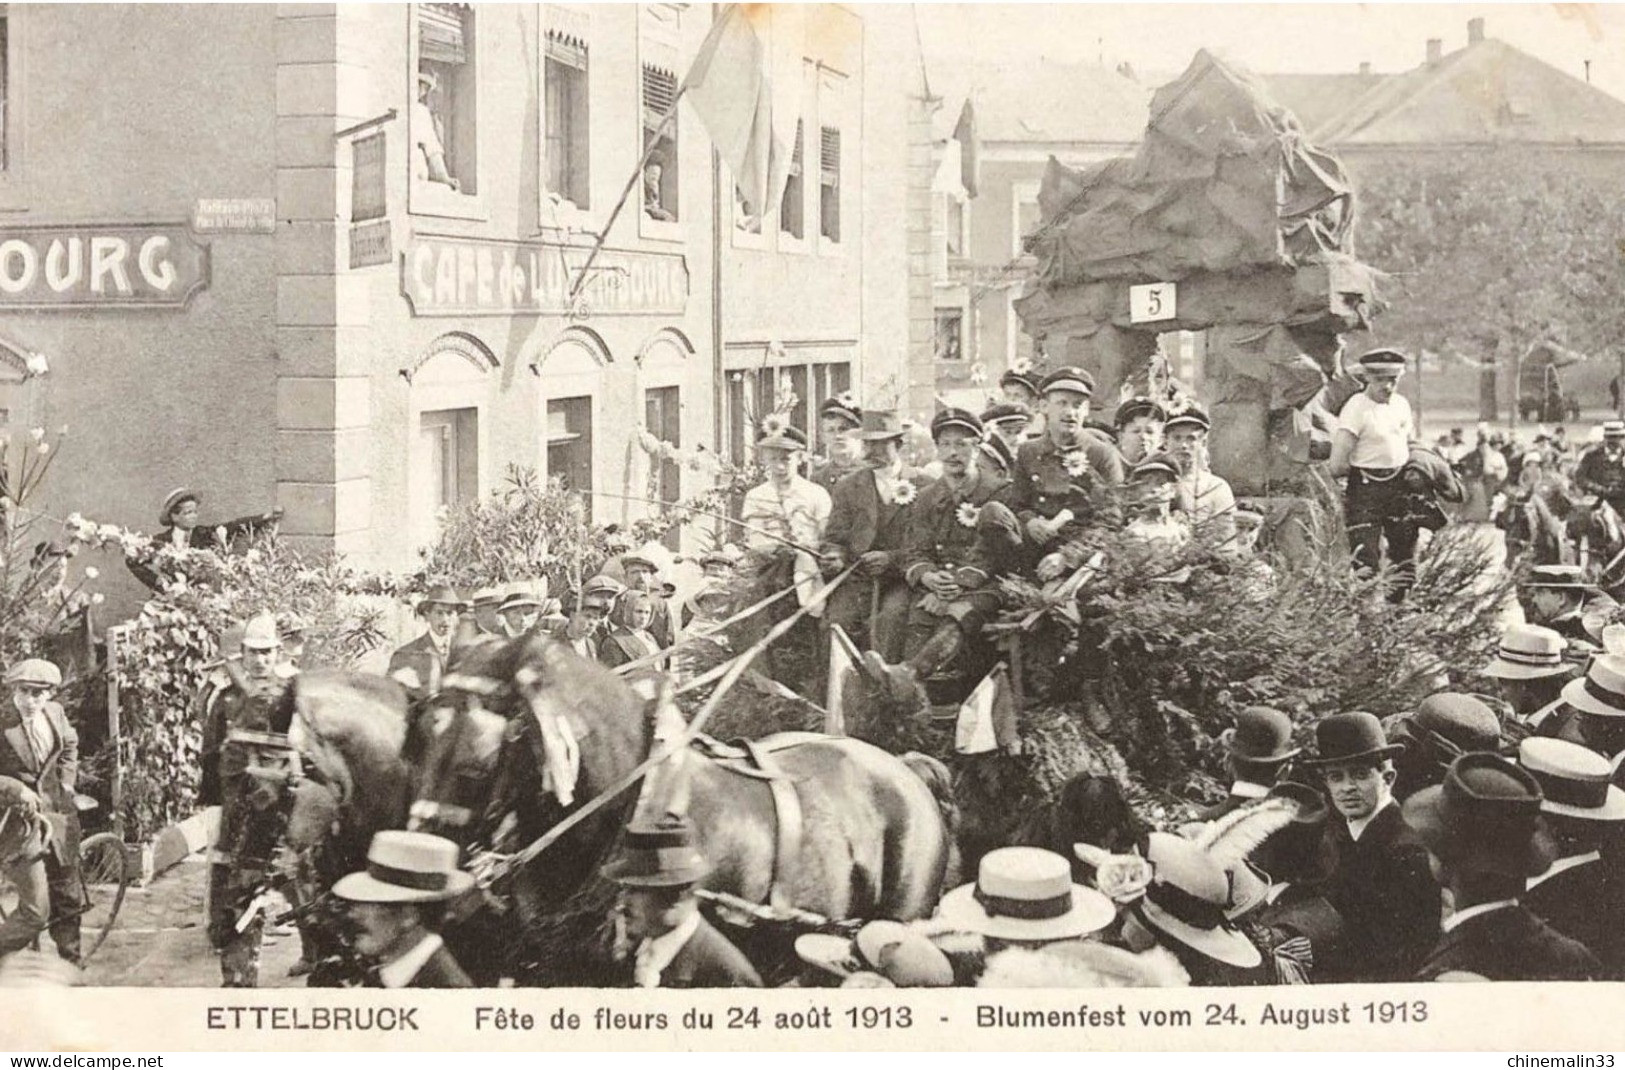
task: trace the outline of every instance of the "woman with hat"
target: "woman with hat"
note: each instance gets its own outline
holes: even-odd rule
[[[1603,859],[1604,841],[1615,841],[1625,819],[1625,792],[1610,782],[1611,771],[1606,760],[1580,745],[1557,739],[1528,738],[1518,748],[1518,763],[1541,785],[1543,819],[1555,843],[1557,856],[1545,872],[1529,877],[1522,901],[1531,911],[1561,933],[1581,942],[1602,962],[1608,977],[1618,979],[1625,968],[1625,903],[1617,871]]]
[[[193,489],[182,487],[170,492],[166,497],[159,511],[160,528],[153,538],[154,548],[200,549],[227,550],[239,536],[252,537],[263,528],[276,523],[284,514],[280,507],[269,512],[210,525],[201,523],[199,510],[201,495]],[[162,584],[151,567],[130,559],[129,570],[144,584],[156,592]]]
[[[1529,622],[1553,629],[1566,639],[1595,644],[1600,643],[1602,628],[1613,620],[1619,610],[1618,603],[1588,582],[1581,567],[1577,565],[1554,564],[1534,566],[1519,587],[1519,598]]]
[[[1584,945],[1555,931],[1521,903],[1529,879],[1546,871],[1557,856],[1555,846],[1541,819],[1542,787],[1528,771],[1494,754],[1467,754],[1456,760],[1441,785],[1420,792],[1405,803],[1405,818],[1428,852],[1431,871],[1449,892],[1451,908],[1438,941],[1417,970],[1418,980],[1583,980],[1601,977],[1601,965]]]
[[[1148,834],[1144,857],[1150,868],[1150,880],[1129,908],[1121,931],[1124,944],[1138,953],[1159,945],[1174,953],[1195,986],[1232,986],[1264,983],[1263,956],[1259,947],[1226,916],[1232,888],[1225,866],[1200,844],[1170,833],[1155,832]]]
[[[473,988],[473,982],[445,946],[438,931],[445,920],[445,906],[474,888],[473,876],[457,868],[459,849],[452,841],[426,833],[392,830],[377,832],[369,846],[365,870],[342,877],[331,889],[334,897],[347,903],[357,929],[353,947],[374,965],[376,977],[384,988]]]
[[[827,490],[832,490],[837,481],[862,466],[855,434],[862,421],[862,411],[851,392],[844,392],[826,400],[819,408],[819,453],[809,463],[808,479]]]
[[[617,916],[632,947],[630,983],[636,988],[763,988],[761,977],[748,959],[701,915],[695,890],[712,867],[698,848],[695,830],[689,819],[670,814],[655,822],[633,823],[626,830],[616,857],[602,871],[605,878],[621,887]]]
[[[1318,981],[1317,962],[1334,957],[1342,940],[1342,919],[1324,896],[1324,886],[1334,871],[1337,855],[1327,835],[1330,809],[1321,790],[1288,780],[1271,787],[1268,798],[1286,800],[1295,806],[1290,823],[1269,835],[1241,866],[1232,870],[1232,899],[1227,914],[1264,952],[1276,983],[1301,984]]]
[[[1560,736],[1574,714],[1561,698],[1562,689],[1574,677],[1574,666],[1563,658],[1567,642],[1555,630],[1535,624],[1516,624],[1507,628],[1499,639],[1496,655],[1483,670],[1484,675],[1494,680],[1498,694],[1511,708],[1511,716],[1502,731],[1515,743],[1529,735],[1554,738]]]
[[[1326,962],[1323,979],[1352,982],[1408,980],[1439,932],[1440,896],[1428,869],[1426,852],[1414,838],[1391,792],[1396,775],[1392,760],[1403,748],[1388,741],[1376,716],[1363,711],[1323,717],[1316,725],[1317,756],[1304,764],[1319,772],[1337,816],[1332,818],[1330,835],[1338,856],[1336,871],[1326,889],[1326,897],[1344,920],[1346,940],[1338,956]]]
[[[805,434],[779,416],[764,417],[756,443],[758,460],[768,479],[745,494],[740,515],[748,550],[770,558],[783,582],[778,586],[795,585],[798,602],[805,604],[819,588],[819,567],[817,557],[832,510],[831,492],[801,476],[797,471],[808,446]]]
[[[1366,380],[1363,392],[1348,399],[1339,413],[1329,466],[1333,476],[1346,475],[1345,514],[1356,569],[1374,574],[1380,563],[1385,539],[1389,564],[1396,569],[1407,569],[1414,553],[1417,531],[1409,522],[1404,483],[1397,478],[1407,461],[1416,430],[1409,402],[1396,389],[1409,360],[1402,352],[1387,348],[1369,351],[1358,359]]]
[[[430,588],[417,603],[414,612],[426,622],[426,631],[416,639],[396,649],[391,657],[386,670],[387,675],[403,684],[416,700],[438,693],[450,657],[452,636],[459,615],[467,606],[453,588],[442,584]]]

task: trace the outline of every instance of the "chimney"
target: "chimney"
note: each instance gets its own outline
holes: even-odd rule
[[[1435,65],[1442,59],[1442,39],[1436,38],[1427,39],[1426,46],[1426,62],[1430,65]]]
[[[1482,42],[1485,38],[1485,20],[1482,16],[1468,20],[1467,29],[1469,46]]]
[[[1371,74],[1371,63],[1368,61],[1364,61],[1359,64],[1359,74],[1363,76],[1367,76]]]

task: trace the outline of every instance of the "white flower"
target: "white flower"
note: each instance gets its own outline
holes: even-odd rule
[[[100,592],[96,592],[91,595],[91,605],[99,605],[105,603],[105,596]]]
[[[1030,359],[1022,357],[1009,361],[1008,371],[1024,376],[1032,370],[1032,363]]]
[[[35,443],[43,442],[47,431],[42,427],[37,427],[30,430],[29,435]]]
[[[970,528],[975,526],[978,518],[978,511],[974,504],[967,502],[960,504],[956,512],[956,517],[959,524],[965,527]]]
[[[41,443],[38,447],[38,453],[42,456],[48,455],[51,448],[49,444],[45,443]]]
[[[49,373],[49,360],[44,354],[36,352],[30,352],[25,359],[25,366],[28,376],[42,376]]]
[[[912,503],[917,497],[917,489],[913,483],[905,481],[897,486],[894,493],[894,502],[901,506],[906,506]]]
[[[1089,469],[1089,462],[1087,456],[1080,448],[1062,453],[1062,464],[1066,471],[1074,477],[1084,475]]]
[[[89,580],[94,580],[98,578],[100,574],[98,569],[94,566],[89,566],[85,568],[84,573],[85,578]]]
[[[97,535],[100,539],[111,541],[120,539],[125,533],[117,526],[110,524],[103,524],[95,530]]]
[[[77,529],[81,527],[83,523],[83,518],[79,513],[75,512],[69,514],[65,522],[67,526]]]

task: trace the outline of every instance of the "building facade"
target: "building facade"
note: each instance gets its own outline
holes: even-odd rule
[[[911,330],[901,223],[911,87],[895,66],[899,36],[885,14],[817,4],[773,25],[777,50],[801,60],[802,137],[786,197],[753,225],[741,219],[727,172],[679,87],[716,11],[692,5],[306,5],[14,7],[5,10],[4,159],[0,185],[0,403],[11,426],[73,424],[73,438],[48,487],[48,507],[151,531],[158,502],[178,484],[202,491],[206,520],[283,507],[283,533],[306,547],[336,549],[364,568],[406,568],[435,533],[438,511],[501,488],[510,466],[529,467],[584,491],[597,520],[642,516],[640,497],[676,498],[699,490],[699,473],[670,464],[658,469],[636,444],[639,427],[677,445],[738,453],[746,438],[744,393],[785,383],[800,396],[800,420],[825,396],[902,363]],[[49,375],[26,374],[33,354],[46,355]]]

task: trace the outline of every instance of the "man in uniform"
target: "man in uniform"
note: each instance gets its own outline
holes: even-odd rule
[[[980,417],[989,437],[995,437],[1002,441],[1013,455],[1025,439],[1028,428],[1032,421],[1032,413],[1027,405],[1013,402],[998,402],[988,407]]]
[[[808,479],[827,490],[831,490],[840,479],[861,467],[861,461],[852,432],[857,430],[862,420],[861,410],[851,392],[845,392],[825,401],[819,410],[819,453],[809,464]]]
[[[1419,532],[1410,521],[1405,485],[1399,477],[1410,456],[1410,443],[1415,437],[1415,424],[1408,401],[1396,390],[1408,359],[1396,349],[1375,349],[1361,356],[1359,362],[1367,383],[1363,392],[1348,399],[1339,415],[1329,466],[1332,475],[1346,475],[1345,508],[1348,536],[1357,570],[1374,574],[1380,563],[1383,538],[1387,539],[1389,565],[1401,572],[1408,571]],[[1394,593],[1402,598],[1403,584]]]
[[[1625,519],[1625,421],[1611,420],[1603,424],[1603,441],[1588,448],[1581,456],[1574,474],[1575,485],[1581,492],[1599,497]]]
[[[0,745],[0,775],[21,782],[37,796],[50,828],[50,844],[45,859],[50,918],[49,932],[61,958],[77,964],[81,955],[80,918],[83,911],[79,873],[79,823],[75,799],[78,768],[78,735],[54,697],[62,682],[61,673],[53,663],[38,658],[19,661],[8,670],[5,679],[11,690],[11,701],[0,713],[0,725],[5,740]]]
[[[903,577],[902,560],[906,511],[917,495],[917,487],[903,473],[902,446],[904,431],[895,412],[865,411],[862,429],[857,433],[863,445],[866,468],[841,479],[831,497],[832,507],[824,538],[827,571],[837,571],[857,562],[857,573],[829,597],[827,619],[841,626],[861,648],[877,650],[885,662],[901,660],[910,591]]]
[[[210,871],[208,933],[212,946],[220,953],[223,987],[256,987],[264,918],[255,901],[265,885],[281,831],[272,815],[279,802],[252,773],[276,738],[285,736],[288,726],[275,710],[287,679],[277,671],[280,642],[274,617],[263,613],[249,620],[243,628],[240,659],[226,662],[232,683],[213,703],[205,730],[203,762],[214,763],[222,801],[220,831]]]
[[[1109,437],[1083,425],[1088,418],[1094,386],[1093,376],[1081,369],[1066,366],[1047,375],[1041,384],[1046,431],[1042,438],[1024,443],[1018,450],[1010,501],[1034,556],[1038,556],[1039,579],[1055,579],[1066,566],[1058,550],[1085,527],[1093,525],[1118,526],[1123,515],[1116,491],[1124,481],[1123,461]]]
[[[465,609],[465,603],[450,586],[440,585],[430,589],[416,605],[416,614],[425,619],[427,627],[424,634],[398,648],[391,657],[385,673],[407,688],[415,701],[438,693],[451,653],[452,639],[459,614]]]
[[[914,686],[945,666],[961,661],[961,677],[976,680],[986,671],[990,650],[981,633],[1001,604],[990,567],[978,544],[982,507],[1006,489],[1007,482],[979,469],[977,456],[984,429],[979,419],[964,409],[948,408],[937,414],[930,427],[944,475],[923,489],[906,517],[902,569],[905,582],[915,593],[905,646],[908,662],[894,666],[886,664],[877,650],[866,651],[863,662],[874,676],[887,682],[899,699],[913,693]]]
[[[1118,447],[1126,467],[1131,468],[1159,452],[1167,416],[1166,408],[1152,397],[1134,397],[1121,402],[1114,416]]]
[[[1528,621],[1557,631],[1566,641],[1594,645],[1600,643],[1603,626],[1611,622],[1619,607],[1615,601],[1587,581],[1579,565],[1536,565],[1519,588],[1519,598]]]
[[[1207,444],[1211,421],[1205,408],[1189,400],[1170,408],[1164,426],[1169,455],[1179,467],[1180,476],[1177,486],[1178,507],[1196,531],[1200,531],[1216,545],[1228,547],[1235,534],[1235,497],[1228,482],[1210,472]]]

